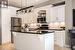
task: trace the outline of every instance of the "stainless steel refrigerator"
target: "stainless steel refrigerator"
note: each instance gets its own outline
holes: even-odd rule
[[[11,41],[13,44],[13,40],[14,41],[12,32],[15,31],[21,32],[19,31],[21,31],[21,27],[22,19],[20,18],[15,17],[11,17]]]

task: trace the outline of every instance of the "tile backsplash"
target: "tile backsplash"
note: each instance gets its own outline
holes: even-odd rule
[[[65,27],[65,22],[59,22],[61,23],[57,22],[53,22],[55,23],[48,23],[49,30],[50,29],[62,29],[59,27]],[[23,28],[25,24],[28,24],[29,28],[33,28],[34,29],[38,28],[43,24],[41,23],[26,23],[22,24]]]
[[[60,29],[60,27],[65,27],[65,22],[62,22],[58,23],[60,22],[57,22],[53,23],[49,23],[49,29]]]

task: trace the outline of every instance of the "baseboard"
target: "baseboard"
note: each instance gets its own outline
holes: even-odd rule
[[[2,45],[10,44],[12,42],[9,41],[5,43],[2,43]]]

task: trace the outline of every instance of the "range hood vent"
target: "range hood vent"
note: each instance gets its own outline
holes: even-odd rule
[[[52,3],[53,7],[63,5],[65,5],[65,1],[62,2],[53,4]]]

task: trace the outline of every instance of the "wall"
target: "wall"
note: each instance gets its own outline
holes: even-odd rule
[[[2,44],[9,42],[11,42],[11,31],[10,33],[11,27],[11,17],[16,17],[16,11],[18,8],[13,7],[9,6],[8,8],[2,8],[1,13],[2,17],[1,15],[2,19]]]
[[[66,0],[66,12],[65,16],[66,16],[65,20],[66,24],[66,43],[67,45],[70,44],[69,42],[68,29],[71,29],[72,27],[72,0]]]
[[[73,20],[72,21],[73,17],[72,13],[73,15],[72,9],[75,9],[75,0],[66,0],[66,16],[65,21],[66,19],[65,23],[66,21],[66,44],[69,45],[70,44],[70,40],[68,34],[69,36],[68,29],[73,29],[71,28],[75,29],[75,26],[74,28],[72,24],[74,23],[72,22]]]
[[[23,23],[21,24],[28,23],[36,23],[37,22],[36,19],[37,21],[34,11],[32,12],[23,14],[19,14],[18,17],[22,17],[22,21]]]
[[[1,28],[2,28],[1,25],[2,27],[1,22],[1,7],[0,10],[0,46],[2,42],[2,36],[1,31],[2,33]]]

